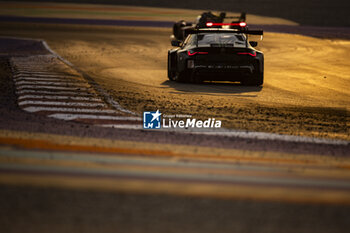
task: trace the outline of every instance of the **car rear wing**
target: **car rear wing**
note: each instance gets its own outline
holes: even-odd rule
[[[238,33],[245,34],[246,36],[246,44],[248,47],[248,35],[259,35],[262,37],[260,38],[262,41],[263,37],[263,30],[252,30],[244,29],[240,30],[230,29],[197,29],[189,28],[186,30],[184,30],[184,38],[185,38],[190,34],[209,33],[233,33],[240,34]],[[198,44],[198,41],[197,42]]]
[[[263,30],[252,30],[244,29],[240,30],[230,29],[213,29],[215,28],[209,29],[197,29],[189,26],[187,27],[183,27],[183,38],[185,38],[189,35],[191,34],[208,33],[228,33],[245,34],[247,38],[246,41],[248,45],[248,35],[260,35],[262,41],[263,35]],[[173,46],[176,46],[182,42],[184,41],[180,40],[179,40],[172,36],[171,38],[171,42]]]
[[[190,34],[195,34],[204,33],[208,34],[209,33],[230,33],[241,34],[245,34],[246,36],[246,45],[248,48],[248,35],[260,35],[262,41],[263,35],[263,30],[252,30],[244,29],[240,30],[230,29],[191,29],[187,31],[184,32],[189,34],[185,34],[185,38],[186,37]],[[196,42],[197,44],[198,47],[198,37]]]
[[[263,35],[263,30],[251,30],[245,29],[241,30],[225,29],[197,29],[189,28],[185,30],[185,34],[187,35],[191,34],[208,33],[241,33],[249,35]]]

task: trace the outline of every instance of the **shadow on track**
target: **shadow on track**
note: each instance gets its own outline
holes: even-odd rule
[[[178,94],[197,93],[210,95],[217,94],[223,94],[236,95],[246,97],[257,97],[257,93],[261,91],[264,87],[248,86],[244,86],[238,83],[226,82],[205,82],[201,84],[181,83],[168,80],[160,84],[164,86],[163,88],[172,88],[176,90],[172,93]]]

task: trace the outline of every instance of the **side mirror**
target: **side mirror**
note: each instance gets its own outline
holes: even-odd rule
[[[258,42],[254,41],[250,41],[249,43],[252,47],[256,47],[258,44]]]
[[[181,43],[181,41],[177,40],[171,40],[171,45],[176,47],[180,47]]]

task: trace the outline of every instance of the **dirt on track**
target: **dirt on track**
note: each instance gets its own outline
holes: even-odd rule
[[[185,84],[166,81],[166,52],[169,47],[168,43],[169,30],[147,29],[130,29],[120,28],[111,32],[115,39],[111,41],[102,39],[103,43],[98,45],[93,42],[81,42],[71,45],[69,50],[62,50],[53,43],[54,48],[70,60],[82,67],[105,87],[111,91],[116,99],[124,106],[138,112],[159,109],[168,114],[174,114],[178,113],[191,114],[198,118],[205,119],[211,117],[223,120],[223,127],[230,128],[282,133],[289,134],[348,139],[347,122],[349,102],[350,93],[344,88],[349,84],[348,67],[347,62],[335,58],[334,54],[341,55],[349,45],[345,42],[322,40],[300,36],[268,33],[260,47],[265,53],[266,62],[265,83],[264,87],[246,87],[230,83],[206,83],[202,85]],[[88,56],[73,58],[77,54],[88,53]],[[93,63],[92,56],[96,65],[88,66]]]
[[[349,61],[341,58],[345,57],[350,45],[349,41],[320,39],[297,35],[266,33],[264,40],[259,47],[265,54],[265,83],[263,87],[248,87],[230,83],[207,83],[200,85],[176,83],[167,80],[166,69],[167,50],[171,48],[169,41],[170,29],[92,26],[58,25],[1,23],[2,33],[25,37],[44,38],[55,51],[90,75],[103,87],[113,94],[114,98],[124,107],[137,112],[160,109],[165,114],[190,114],[197,118],[204,119],[212,117],[223,121],[223,127],[229,128],[287,134],[345,139],[350,140],[349,121],[350,92],[347,88],[350,84]]]

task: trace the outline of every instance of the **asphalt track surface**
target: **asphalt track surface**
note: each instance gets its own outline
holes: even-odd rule
[[[335,27],[339,26],[350,27],[350,18],[348,12],[350,5],[347,0],[336,0],[332,1],[324,0],[310,0],[306,2],[302,0],[284,0],[282,5],[279,0],[260,0],[256,2],[240,0],[230,0],[232,1],[220,0],[214,1],[210,0],[192,1],[182,0],[174,1],[152,0],[149,1],[139,0],[61,0],[55,0],[51,2],[64,2],[87,3],[92,3],[96,6],[99,4],[104,4],[134,6],[165,7],[172,9],[177,8],[198,9],[202,11],[206,11],[210,10],[219,11],[245,12],[257,15],[278,17],[292,20],[303,25],[326,26]],[[41,4],[45,4],[46,0],[37,0]]]
[[[95,121],[83,121],[71,118],[64,121],[52,117],[54,105],[61,110],[74,103],[70,109],[81,109],[85,102],[103,104],[102,108],[114,108],[100,91],[117,87],[104,88],[113,83],[138,87],[140,83],[151,91],[161,89],[164,76],[161,66],[148,66],[161,61],[160,55],[141,65],[141,70],[134,76],[128,71],[133,63],[110,68],[106,62],[118,56],[120,61],[127,61],[128,54],[121,47],[117,54],[112,48],[112,44],[128,41],[132,44],[130,52],[142,51],[149,58],[147,47],[137,48],[138,36],[147,41],[149,46],[154,46],[154,41],[164,50],[169,42],[162,42],[169,34],[168,30],[135,28],[131,29],[90,28],[74,33],[75,25],[69,30],[64,26],[27,25],[25,30],[18,31],[18,24],[11,24],[12,30],[5,22],[2,34],[7,35],[45,38],[56,51],[75,64],[78,70],[56,57],[39,41],[2,38],[2,58],[0,142],[2,146],[0,159],[1,205],[1,225],[6,232],[75,232],[233,232],[344,232],[348,227],[350,162],[348,141],[333,141],[329,135],[324,142],[279,140],[232,137],[221,135],[212,136],[106,128],[97,126]],[[336,84],[328,84],[326,93],[332,96],[332,102],[322,93],[313,93],[306,106],[323,106],[347,109],[349,105],[346,98],[347,69],[330,63],[331,57],[309,67],[329,73],[329,69],[323,66],[327,62],[337,69]],[[270,78],[261,92],[269,91],[256,102],[261,103],[272,92],[277,99],[268,99],[276,104],[285,104],[296,99],[302,102],[306,100],[296,98],[304,92],[293,93],[286,84],[276,91],[272,73],[282,71],[283,67],[270,72]],[[291,35],[280,34],[279,39],[291,38],[299,45],[290,49],[309,47],[305,61],[311,60],[317,46],[335,44],[347,47],[347,41],[341,40],[330,41]],[[197,86],[189,85],[198,92],[209,92],[215,97],[213,90],[224,96],[232,89],[231,85]],[[83,86],[72,96],[56,92],[68,88],[78,88]],[[331,46],[331,52],[325,47],[317,56],[343,52]],[[26,107],[36,108],[43,107],[42,101],[50,111],[26,112]],[[180,85],[172,87],[171,92],[185,92],[187,86]],[[273,55],[275,42],[264,48]],[[341,131],[336,138],[347,139],[347,131]],[[321,83],[312,79],[316,87],[308,90],[320,90]],[[151,77],[152,84],[142,79],[142,75]],[[248,96],[240,96],[242,102],[250,100]],[[40,32],[44,27],[49,35]],[[302,74],[309,74],[305,66]],[[342,128],[347,125],[346,117],[343,122]],[[70,41],[61,40],[69,35]],[[102,40],[104,50],[99,51]],[[57,97],[70,98],[63,101]],[[55,103],[48,97],[55,97]],[[78,51],[88,51],[81,55]]]
[[[93,19],[65,18],[39,17],[4,16],[0,16],[0,20],[4,22],[16,22],[39,23],[45,21],[45,23],[58,24],[68,24],[91,25],[107,25],[112,26],[145,27],[152,27],[171,28],[175,21],[133,20],[103,19]],[[350,39],[350,29],[347,27],[326,27],[308,26],[282,25],[263,25],[249,24],[250,28],[254,30],[256,28],[264,30],[264,31],[282,33],[297,34],[314,37],[325,38],[331,38]]]

